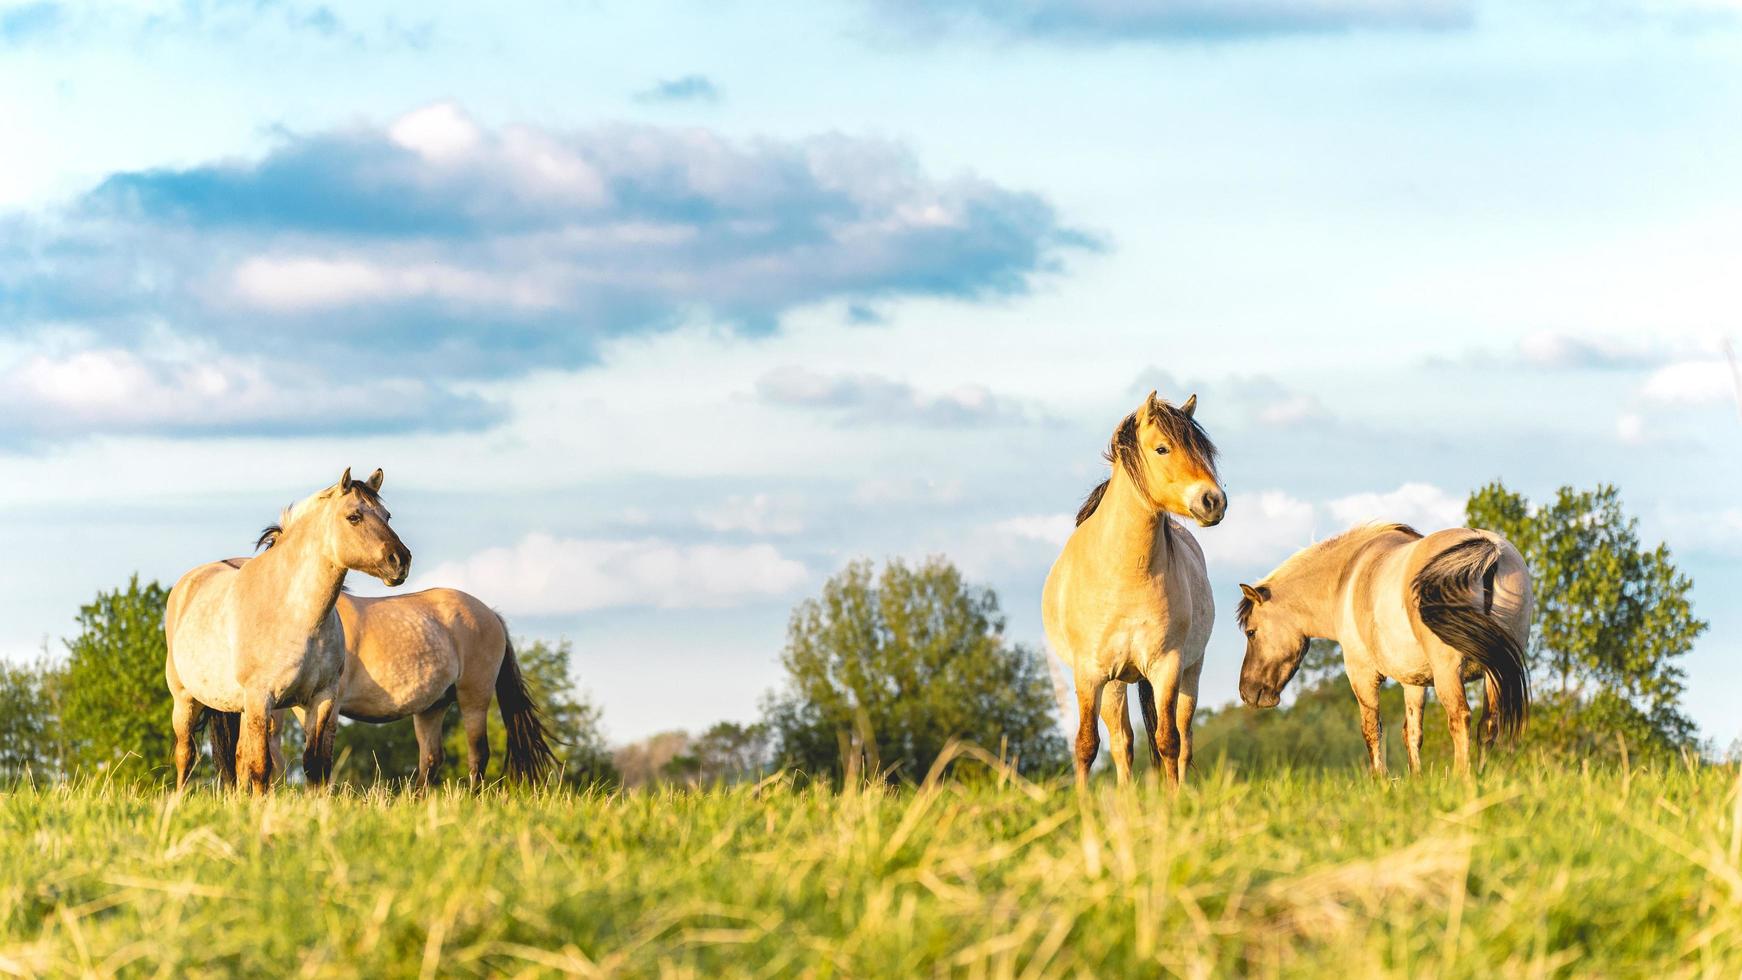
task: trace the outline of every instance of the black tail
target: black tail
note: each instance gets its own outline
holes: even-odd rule
[[[506,649],[496,682],[496,693],[499,711],[506,731],[506,770],[508,775],[516,780],[539,781],[558,762],[549,744],[553,739],[524,682],[510,639],[506,641]]]
[[[240,713],[208,710],[203,714],[208,723],[212,758],[222,786],[233,786],[236,781],[236,755],[240,730]]]
[[[1479,666],[1486,684],[1484,718],[1481,727],[1483,742],[1492,742],[1497,735],[1513,738],[1525,727],[1530,699],[1528,672],[1523,648],[1514,636],[1492,616],[1495,577],[1501,554],[1500,548],[1486,537],[1476,537],[1457,545],[1431,559],[1418,574],[1412,586],[1422,621],[1438,638]],[[1472,603],[1480,597],[1480,609]]]

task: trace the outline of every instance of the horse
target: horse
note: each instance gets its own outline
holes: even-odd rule
[[[1195,419],[1196,394],[1176,408],[1151,392],[1143,404],[1118,424],[1105,455],[1111,475],[1091,492],[1076,516],[1076,526],[1050,572],[1043,593],[1043,622],[1050,646],[1073,671],[1079,718],[1074,754],[1078,785],[1084,785],[1099,748],[1097,714],[1105,723],[1119,783],[1129,782],[1132,763],[1132,733],[1124,684],[1137,684],[1152,762],[1164,771],[1169,787],[1177,787],[1191,760],[1191,730],[1204,654],[1215,616],[1204,557],[1194,537],[1169,515],[1188,516],[1205,528],[1217,524],[1225,517],[1227,501],[1216,474],[1216,449]]]
[[[304,771],[313,785],[324,784],[331,771],[336,703],[345,660],[343,628],[334,607],[349,569],[371,574],[390,586],[402,585],[409,573],[412,555],[389,525],[390,515],[378,495],[385,475],[378,468],[367,481],[352,481],[348,467],[338,482],[283,511],[279,547],[253,560],[232,559],[200,565],[180,577],[168,596],[165,617],[167,649],[165,672],[173,703],[177,789],[185,787],[196,758],[193,739],[209,711],[225,715],[212,729],[213,753],[223,783],[234,783],[236,766],[243,767],[252,793],[269,790],[275,761],[269,747],[274,712],[288,706],[306,707],[315,722],[304,755]]]
[[[358,597],[343,592],[335,605],[344,630],[345,657],[338,710],[345,718],[370,723],[384,723],[412,716],[419,749],[419,781],[426,787],[437,784],[443,763],[442,724],[448,706],[457,702],[466,734],[470,781],[481,786],[489,757],[488,712],[493,692],[506,733],[505,769],[510,778],[540,781],[557,760],[550,746],[551,737],[525,683],[504,621],[479,598],[458,590],[437,588],[392,597]],[[276,524],[264,530],[259,543],[270,553],[282,531]],[[297,719],[306,726],[306,711],[296,708]]]
[[[1521,554],[1508,540],[1489,531],[1458,528],[1425,535],[1402,523],[1365,525],[1299,551],[1256,585],[1243,584],[1237,619],[1248,641],[1238,691],[1245,702],[1258,708],[1275,706],[1314,637],[1340,643],[1348,678],[1358,702],[1372,773],[1386,773],[1378,698],[1383,679],[1398,679],[1405,691],[1405,739],[1411,772],[1419,772],[1426,685],[1431,684],[1446,713],[1458,774],[1470,774],[1469,707],[1463,682],[1480,677],[1484,682],[1480,743],[1485,751],[1501,737],[1514,738],[1526,725],[1530,695],[1525,655],[1534,603],[1531,576]]]

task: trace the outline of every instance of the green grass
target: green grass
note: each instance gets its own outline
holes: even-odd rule
[[[1742,974],[1742,829],[1733,768],[1585,772],[1518,761],[1469,787],[1444,776],[1380,782],[1355,774],[1275,775],[1249,781],[1212,771],[1175,799],[1146,786],[1126,793],[1101,783],[1084,799],[1068,784],[1032,786],[986,779],[918,791],[833,793],[785,786],[627,795],[445,791],[424,797],[376,792],[322,796],[291,788],[262,801],[87,784],[0,794],[0,970],[20,973],[333,975],[523,974],[911,976],[947,972],[969,975],[1654,976]]]

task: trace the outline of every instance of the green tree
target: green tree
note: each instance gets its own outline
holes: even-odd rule
[[[69,768],[109,769],[134,756],[138,772],[169,770],[172,749],[171,702],[164,674],[166,654],[163,624],[167,591],[154,581],[142,586],[135,574],[125,589],[99,593],[94,602],[81,608],[77,618],[80,634],[66,642],[69,654],[61,687],[61,720],[67,745]]]
[[[56,703],[60,689],[60,672],[45,659],[35,664],[0,664],[0,779],[8,783],[26,774],[38,779],[51,778],[61,771],[64,748]]]
[[[742,724],[722,720],[686,744],[686,749],[667,762],[662,771],[667,779],[700,786],[734,783],[762,777],[770,766],[770,734],[766,723]]]
[[[922,779],[949,739],[959,737],[994,751],[1001,749],[1025,772],[1054,771],[1064,764],[1064,747],[1055,718],[1056,704],[1044,659],[1030,648],[1005,642],[997,598],[991,590],[966,585],[958,569],[940,557],[914,567],[892,560],[878,575],[868,561],[853,562],[826,584],[820,597],[802,602],[793,613],[781,661],[787,673],[785,688],[770,695],[765,709],[780,763],[840,779],[863,757],[868,772],[881,767],[898,778]]]
[[[545,722],[559,744],[553,746],[562,762],[564,781],[577,785],[616,781],[617,775],[603,737],[600,708],[575,689],[570,677],[571,643],[566,639],[554,644],[541,641],[518,641],[515,654],[534,703],[541,709]],[[339,731],[337,751],[349,753],[345,766],[351,777],[366,782],[374,779],[409,780],[417,773],[418,753],[412,722],[409,718],[385,724],[347,722]],[[459,724],[457,708],[450,707],[444,719],[444,779],[462,779],[467,774],[467,754],[463,725]],[[491,774],[499,773],[505,754],[506,733],[493,704],[490,724]]]
[[[1529,738],[1560,748],[1605,753],[1615,749],[1617,734],[1638,748],[1678,749],[1693,743],[1697,728],[1679,709],[1684,675],[1677,663],[1708,625],[1694,616],[1689,598],[1693,582],[1676,568],[1665,545],[1647,548],[1640,542],[1636,520],[1625,513],[1616,487],[1604,485],[1585,492],[1562,486],[1551,503],[1538,507],[1497,481],[1472,493],[1467,505],[1468,523],[1504,534],[1525,556],[1534,580],[1536,611],[1529,654],[1536,705]]]

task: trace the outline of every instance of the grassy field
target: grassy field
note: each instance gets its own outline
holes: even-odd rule
[[[1068,784],[1034,786],[990,777],[918,790],[833,793],[778,784],[699,793],[592,794],[443,791],[423,797],[378,792],[320,796],[292,788],[262,802],[91,784],[0,795],[0,970],[26,974],[294,974],[373,977],[448,974],[967,976],[1129,975],[1445,976],[1742,975],[1742,823],[1733,768],[1582,772],[1517,761],[1471,788],[1443,776],[1380,782],[1352,773],[1243,779],[1211,771],[1180,796],[1100,785],[1084,799]]]

